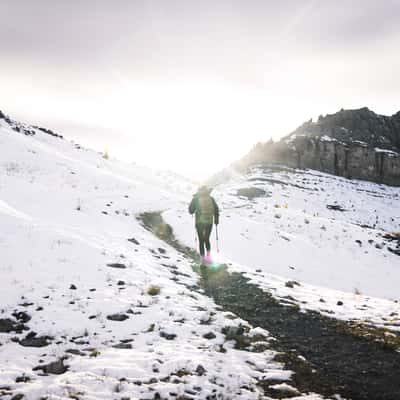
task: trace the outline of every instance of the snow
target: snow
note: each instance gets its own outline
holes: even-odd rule
[[[24,394],[26,399],[108,399],[112,398],[153,399],[156,392],[163,398],[175,398],[182,395],[204,400],[209,394],[232,399],[259,399],[262,393],[256,382],[261,379],[273,379],[277,389],[297,392],[291,385],[291,372],[274,360],[275,351],[256,353],[234,349],[234,342],[226,341],[222,327],[249,324],[233,315],[221,311],[208,296],[193,288],[199,281],[187,259],[143,228],[135,217],[145,211],[161,211],[182,243],[196,247],[193,222],[186,209],[196,187],[189,181],[174,174],[103,158],[101,154],[37,130],[30,137],[14,131],[0,119],[0,224],[1,281],[0,302],[0,319],[11,318],[14,312],[25,312],[32,318],[24,324],[30,329],[21,333],[0,333],[0,387],[10,387],[9,394],[0,393],[7,400],[17,393]],[[397,282],[400,274],[399,258],[387,249],[393,245],[384,238],[385,232],[399,231],[400,217],[398,205],[400,189],[361,181],[351,181],[317,172],[285,169],[273,172],[256,167],[246,176],[231,175],[231,180],[217,186],[213,194],[221,208],[219,235],[221,253],[213,255],[218,261],[227,263],[230,270],[242,272],[264,290],[285,301],[297,304],[304,310],[312,309],[335,318],[359,321],[396,330],[400,328]],[[60,375],[44,375],[32,368],[61,358],[66,357],[67,372]],[[53,338],[47,347],[24,347],[18,342],[31,331]],[[238,189],[253,186],[264,189],[268,195],[251,200],[235,195]],[[268,331],[249,325],[249,336],[262,335],[271,340]],[[296,399],[321,399],[317,394],[296,394]],[[107,318],[112,314],[122,314],[128,317],[125,321],[114,321]],[[154,286],[160,286],[160,294],[152,296],[147,291]],[[341,206],[344,211],[328,210],[327,205]],[[30,382],[15,382],[22,375],[31,378]],[[110,268],[111,263],[122,263],[126,268]],[[216,334],[214,339],[203,338],[209,332]],[[68,349],[83,355],[72,355]],[[132,237],[140,243],[129,242]]]
[[[229,263],[232,270],[243,272],[262,288],[282,299],[290,295],[301,308],[316,310],[330,316],[347,320],[352,319],[400,330],[398,284],[400,277],[400,258],[387,250],[392,245],[383,238],[384,233],[398,230],[400,223],[399,202],[400,188],[359,181],[352,181],[318,172],[297,170],[276,172],[255,168],[246,176],[218,186],[213,193],[222,211],[219,228],[220,248],[219,261]],[[165,219],[174,227],[179,240],[190,246],[195,246],[191,229],[191,223],[186,208],[164,212]],[[250,201],[236,195],[237,190],[246,187],[257,187],[265,190],[267,195]],[[328,210],[327,205],[341,206],[344,211]],[[300,283],[292,288],[285,286],[290,279]],[[215,231],[213,238],[215,244]]]
[[[360,145],[362,147],[368,147],[368,143],[367,143],[363,141],[357,140],[353,140],[352,143],[355,144]]]
[[[145,211],[183,209],[194,188],[190,182],[175,175],[117,161],[104,159],[100,154],[36,130],[32,137],[14,132],[1,121],[0,134],[1,157],[0,162],[0,241],[1,265],[0,318],[11,318],[13,311],[26,312],[32,319],[25,324],[39,336],[47,335],[53,338],[47,347],[24,347],[17,342],[29,333],[0,333],[0,387],[10,387],[10,392],[3,393],[2,398],[7,399],[20,392],[29,400],[44,397],[55,399],[105,399],[126,397],[152,400],[157,391],[162,398],[173,398],[193,392],[196,399],[204,399],[210,394],[233,399],[258,399],[261,393],[256,381],[270,377],[283,382],[290,379],[291,373],[274,360],[275,353],[271,350],[259,353],[236,350],[221,332],[223,327],[248,323],[218,310],[210,298],[189,288],[199,281],[188,260],[144,229],[134,216]],[[65,357],[68,371],[60,375],[44,375],[32,368]],[[121,312],[129,318],[124,321],[112,321],[106,317]],[[155,285],[160,286],[160,294],[153,296],[148,295],[148,289]],[[118,269],[106,265],[121,262],[127,268]],[[216,335],[215,339],[207,339],[202,336],[211,331]],[[29,382],[15,382],[21,376],[31,378]],[[320,399],[311,394],[298,397],[304,399]],[[268,336],[268,332],[256,327],[255,332]],[[165,265],[175,268],[180,275],[175,275]],[[71,355],[67,350],[79,351],[82,355]],[[128,238],[135,238],[140,245],[129,242]],[[114,348],[122,343],[128,344],[127,348]],[[197,372],[200,365],[204,372]]]
[[[378,148],[374,148],[375,152],[379,153],[383,153],[387,154],[391,156],[399,156],[399,153],[389,150],[385,149]]]
[[[337,142],[337,140],[336,139],[331,137],[327,135],[323,135],[320,140],[326,142]]]

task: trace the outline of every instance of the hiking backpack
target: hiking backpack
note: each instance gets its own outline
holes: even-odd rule
[[[198,201],[199,215],[198,222],[202,224],[213,224],[214,215],[215,211],[214,204],[212,197],[208,194],[203,194],[198,196]]]

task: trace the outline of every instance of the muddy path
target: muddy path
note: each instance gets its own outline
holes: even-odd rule
[[[400,400],[400,382],[399,375],[400,367],[399,336],[391,336],[391,341],[384,340],[388,333],[378,329],[356,328],[348,323],[325,317],[316,312],[304,312],[295,307],[282,304],[271,295],[250,282],[248,278],[238,273],[230,273],[226,266],[214,272],[202,271],[201,285],[206,293],[225,310],[232,312],[253,326],[258,326],[268,330],[276,340],[272,342],[271,348],[279,352],[278,359],[284,363],[286,368],[294,371],[293,385],[303,392],[316,392],[328,397],[338,394],[345,398],[355,400]],[[164,223],[160,213],[145,213],[138,217],[143,225],[182,253],[191,261],[198,262],[195,251],[179,243],[173,236],[172,228]],[[261,383],[267,395],[275,395],[269,388],[271,382]]]

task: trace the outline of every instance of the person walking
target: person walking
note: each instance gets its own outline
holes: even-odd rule
[[[213,223],[218,226],[219,220],[219,208],[214,198],[210,195],[211,189],[204,185],[199,188],[197,192],[193,197],[189,206],[189,214],[195,214],[195,227],[197,232],[199,243],[199,252],[202,259],[202,264],[207,265],[211,264],[211,249],[210,236],[212,231]],[[207,251],[205,256],[205,250]]]

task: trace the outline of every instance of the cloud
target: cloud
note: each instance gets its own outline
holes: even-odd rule
[[[185,133],[192,139],[197,135],[174,110],[187,107],[185,115],[204,120],[200,126],[212,137],[228,137],[233,130],[242,137],[236,148],[249,147],[256,141],[285,134],[305,120],[322,113],[333,112],[342,107],[353,108],[366,105],[382,113],[394,113],[398,105],[400,57],[398,53],[400,4],[399,0],[323,0],[284,0],[279,2],[263,0],[167,0],[112,0],[63,1],[45,0],[0,0],[1,23],[0,27],[1,69],[2,107],[7,111],[8,103],[17,114],[51,127],[53,123],[68,137],[68,130],[94,142],[97,133],[103,144],[113,121],[126,120],[132,110],[131,102],[135,102],[142,111],[134,127],[145,130],[150,143],[160,135],[159,129],[143,120],[143,115],[151,117],[155,103],[169,131],[182,130],[176,134],[174,146]],[[117,137],[125,130],[122,122],[110,135]],[[240,112],[240,107],[246,110],[247,120]],[[199,97],[211,99],[199,104]],[[122,133],[133,141],[131,133]],[[76,127],[77,122],[90,127]],[[187,84],[191,90],[181,89]],[[216,114],[213,109],[224,111]],[[145,97],[152,92],[153,98]]]

